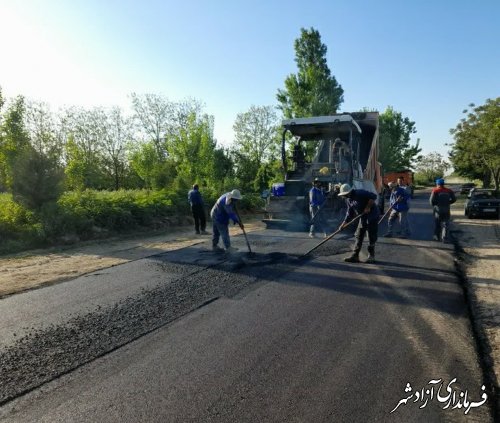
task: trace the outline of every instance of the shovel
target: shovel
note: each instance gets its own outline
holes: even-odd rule
[[[250,246],[246,232],[243,226],[241,226],[240,226],[243,232],[246,242],[249,251],[249,255],[253,255],[253,253]],[[237,216],[240,223],[240,225],[243,225],[239,214],[236,208],[234,208],[236,215]]]
[[[357,222],[363,215],[364,214],[360,214],[354,218],[342,228],[340,228],[336,231],[330,235],[314,247],[299,257],[302,258],[308,255],[322,245],[328,241],[343,230],[355,222]]]

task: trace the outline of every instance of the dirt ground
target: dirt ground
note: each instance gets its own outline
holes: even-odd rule
[[[81,275],[164,252],[187,247],[211,239],[211,235],[195,235],[192,226],[187,226],[160,234],[124,239],[114,239],[88,242],[72,247],[30,251],[15,255],[0,257],[0,298],[27,290],[75,278]],[[245,231],[251,232],[264,227],[263,223],[256,219],[251,219],[245,225]],[[242,233],[238,226],[230,226],[230,235]]]

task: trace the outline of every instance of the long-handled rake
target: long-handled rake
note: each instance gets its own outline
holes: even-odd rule
[[[355,222],[357,222],[363,215],[364,214],[360,214],[354,218],[348,223],[343,227],[339,229],[330,235],[314,247],[299,257],[302,258],[308,255],[313,251],[315,250],[328,241],[336,235]]]

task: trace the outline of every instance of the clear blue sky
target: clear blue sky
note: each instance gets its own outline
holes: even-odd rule
[[[446,153],[445,143],[452,141],[449,130],[459,122],[463,110],[470,103],[482,104],[486,99],[500,96],[500,0],[424,0],[412,1],[396,0],[254,1],[136,0],[0,0],[0,85],[7,96],[24,95],[31,99],[46,101],[55,108],[61,105],[127,105],[130,92],[163,94],[173,101],[193,96],[205,103],[207,112],[215,116],[215,135],[220,143],[227,145],[233,140],[232,126],[237,114],[248,110],[250,106],[276,105],[276,90],[283,87],[285,76],[296,71],[293,45],[302,27],[318,29],[327,48],[328,65],[345,92],[341,111],[355,111],[365,107],[383,111],[389,104],[415,122],[424,152],[436,151]]]

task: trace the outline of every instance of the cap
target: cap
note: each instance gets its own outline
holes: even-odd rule
[[[440,178],[436,179],[436,184],[439,185],[444,185],[445,183],[444,179],[443,178]]]

